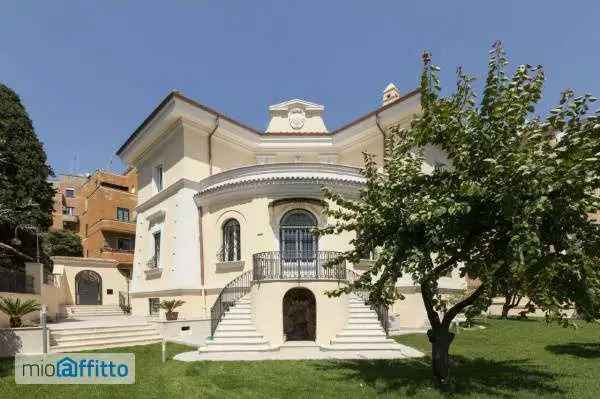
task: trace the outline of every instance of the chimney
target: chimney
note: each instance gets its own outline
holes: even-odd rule
[[[393,83],[389,83],[386,87],[383,92],[382,105],[384,106],[389,104],[400,98],[400,94],[398,90],[394,84]]]

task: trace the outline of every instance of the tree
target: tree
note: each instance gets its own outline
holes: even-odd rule
[[[17,328],[22,326],[22,317],[34,311],[39,311],[41,307],[37,301],[33,299],[24,300],[22,301],[18,298],[0,297],[0,311],[6,314],[9,318],[9,324],[11,328]]]
[[[0,84],[0,241],[6,245],[11,246],[10,242],[14,235],[15,228],[19,225],[34,225],[41,231],[45,230],[51,225],[52,219],[54,189],[48,181],[48,176],[53,176],[53,172],[49,165],[42,145],[35,134],[32,123],[17,94],[5,85]],[[33,233],[23,230],[23,244],[21,250],[29,255],[35,255],[35,237]]]
[[[44,236],[43,243],[44,241],[43,247],[44,251],[49,257],[54,256],[64,256],[83,257],[83,249],[80,236],[70,231],[64,230],[59,230],[57,231],[49,231]]]
[[[563,92],[559,103],[546,118],[533,117],[534,107],[541,97],[544,80],[542,68],[520,65],[511,78],[506,73],[507,60],[500,43],[495,43],[490,54],[488,74],[479,106],[472,85],[473,79],[459,68],[456,91],[448,96],[441,96],[437,67],[432,64],[429,54],[424,54],[420,88],[422,113],[406,129],[394,128],[387,134],[386,145],[388,155],[380,171],[373,155],[365,154],[366,187],[355,202],[326,189],[325,194],[332,204],[325,213],[337,222],[321,230],[320,234],[338,233],[343,231],[360,232],[353,241],[353,249],[343,253],[335,262],[344,260],[357,264],[362,254],[377,247],[379,256],[375,264],[350,286],[330,293],[335,296],[356,289],[367,289],[371,303],[391,303],[398,297],[394,285],[399,276],[408,275],[418,284],[431,327],[427,334],[432,346],[432,367],[436,382],[443,387],[449,382],[449,347],[454,337],[449,328],[455,316],[469,306],[477,304],[487,306],[502,284],[510,278],[548,317],[566,323],[567,309],[577,307],[581,317],[589,320],[598,316],[600,227],[586,216],[600,208],[597,191],[600,186],[600,117],[589,113],[590,104],[597,99],[588,94],[576,97],[572,91]],[[481,281],[481,285],[460,302],[448,307],[437,285],[440,277],[455,269]],[[424,152],[428,146],[438,147],[446,153],[450,162],[427,173],[423,172]]]

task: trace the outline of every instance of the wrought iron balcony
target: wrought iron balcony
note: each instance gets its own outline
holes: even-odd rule
[[[274,280],[346,280],[346,267],[345,262],[343,262],[325,267],[328,263],[332,261],[342,253],[334,251],[311,251],[306,253],[296,254],[290,254],[278,251],[271,251],[254,254],[253,259],[253,277],[254,281]]]

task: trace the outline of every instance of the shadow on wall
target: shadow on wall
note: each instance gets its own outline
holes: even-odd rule
[[[5,357],[12,357],[16,354],[20,352],[22,348],[22,342],[20,337],[11,329],[0,329],[0,358]]]
[[[495,361],[481,358],[471,359],[460,356],[451,356],[451,385],[448,393],[460,394],[477,393],[483,395],[506,397],[509,392],[517,392],[543,396],[547,394],[558,395],[567,393],[553,383],[555,375],[531,363],[529,359],[523,359],[503,361]],[[344,361],[321,363],[314,363],[316,373],[335,370],[338,379],[347,381],[354,384],[359,380],[373,388],[382,396],[402,392],[407,396],[419,396],[434,389],[430,361],[430,357],[417,360]]]
[[[545,347],[545,349],[555,354],[560,355],[569,355],[577,357],[592,359],[595,358],[600,358],[600,343],[594,343],[584,342],[578,343],[572,342],[572,343],[553,345],[549,345]]]

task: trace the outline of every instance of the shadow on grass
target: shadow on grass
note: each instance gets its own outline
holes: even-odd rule
[[[555,354],[560,355],[564,355],[566,354],[578,357],[585,358],[600,358],[600,343],[576,343],[572,342],[572,343],[563,344],[551,345],[546,346],[545,349]]]
[[[481,358],[471,359],[459,356],[452,356],[451,375],[451,382],[447,394],[473,394],[477,396],[485,394],[495,396],[508,398],[517,397],[526,392],[540,395],[565,393],[562,389],[554,383],[555,374],[544,370],[533,364],[527,359],[496,361]],[[372,387],[381,395],[393,392],[402,392],[408,396],[415,396],[424,391],[434,389],[430,361],[430,357],[416,360],[388,360],[366,361],[362,360],[330,362],[316,365],[320,372],[337,369],[339,377],[332,377],[351,381],[360,380]]]
[[[14,374],[14,358],[10,357],[11,358],[0,358],[0,378],[9,376]]]

